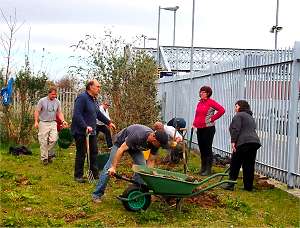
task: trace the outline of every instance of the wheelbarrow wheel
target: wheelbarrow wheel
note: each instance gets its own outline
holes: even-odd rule
[[[144,195],[133,200],[130,200],[130,199],[135,197],[146,192],[149,192],[145,189],[141,189],[141,187],[135,185],[131,185],[123,192],[122,197],[126,198],[130,201],[122,201],[123,204],[127,211],[138,211],[142,209],[145,210],[150,206],[151,200],[151,195]]]

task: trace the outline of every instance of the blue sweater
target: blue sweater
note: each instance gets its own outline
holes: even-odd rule
[[[72,134],[75,135],[85,135],[86,133],[86,128],[89,126],[93,128],[93,133],[91,134],[96,134],[96,119],[100,120],[102,122],[107,125],[109,125],[110,121],[110,120],[105,117],[99,110],[96,106],[95,99],[91,96],[85,91],[79,95],[78,96],[75,101],[72,120],[71,129]]]

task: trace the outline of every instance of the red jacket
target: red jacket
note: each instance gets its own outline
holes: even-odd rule
[[[219,118],[225,113],[225,109],[219,104],[217,102],[210,98],[206,99],[208,100],[203,100],[201,99],[198,103],[196,109],[194,121],[193,123],[194,127],[198,128],[202,128],[214,126],[215,124],[214,122]],[[216,113],[214,112],[217,111]]]

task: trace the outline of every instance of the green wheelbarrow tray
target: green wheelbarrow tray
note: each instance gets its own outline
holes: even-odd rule
[[[133,171],[139,174],[149,189],[153,191],[153,194],[160,195],[174,196],[183,197],[190,197],[201,193],[208,190],[225,183],[232,183],[236,184],[236,181],[226,180],[217,181],[217,182],[210,185],[205,188],[193,191],[198,187],[208,182],[209,181],[218,177],[228,176],[228,173],[217,173],[210,176],[199,182],[196,180],[192,181],[188,175],[176,172],[169,171],[156,168],[150,168],[145,166],[137,165],[133,165]]]
[[[178,205],[182,198],[192,197],[198,195],[202,193],[225,183],[231,183],[236,184],[236,181],[217,179],[217,177],[223,177],[229,175],[226,173],[218,173],[214,174],[199,182],[197,180],[193,180],[187,175],[181,173],[164,170],[156,168],[151,168],[144,166],[138,165],[134,165],[132,169],[136,173],[142,178],[145,184],[140,184],[128,178],[116,174],[115,177],[121,179],[134,183],[135,187],[130,186],[124,191],[123,195],[116,197],[121,200],[126,209],[132,211],[137,211],[143,209],[145,210],[150,205],[151,199],[150,195],[157,195],[159,196],[177,198]],[[215,179],[214,183],[204,188],[200,189],[195,189],[198,187],[208,182],[213,179]]]

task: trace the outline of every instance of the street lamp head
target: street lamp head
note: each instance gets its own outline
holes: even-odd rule
[[[270,32],[270,33],[274,33],[275,31],[278,32],[282,30],[283,28],[284,27],[274,25],[274,26],[271,27]]]
[[[276,28],[276,26],[272,26],[270,30],[270,33],[274,33]]]
[[[177,11],[179,8],[179,6],[174,6],[176,7],[159,7],[162,9],[172,11]]]

